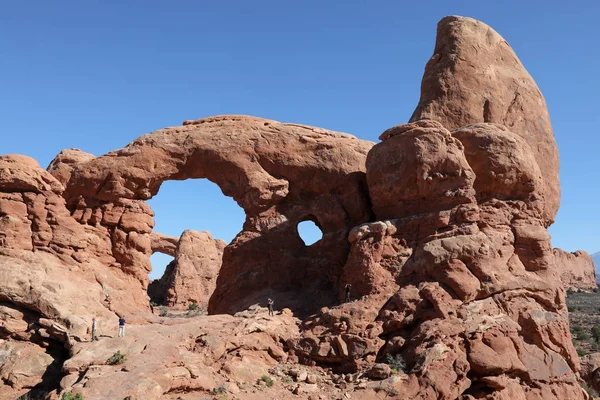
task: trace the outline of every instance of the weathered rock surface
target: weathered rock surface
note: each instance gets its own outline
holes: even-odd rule
[[[305,300],[316,289],[329,301],[337,295],[339,281],[348,252],[347,233],[352,227],[369,219],[370,208],[365,186],[365,158],[372,144],[349,135],[301,125],[280,123],[275,121],[245,116],[222,116],[184,122],[184,126],[164,129],[141,137],[125,148],[76,166],[67,185],[65,196],[75,218],[89,225],[89,216],[100,215],[100,225],[112,230],[113,254],[122,269],[146,282],[150,267],[151,245],[143,238],[153,230],[153,214],[144,201],[158,192],[161,183],[166,180],[194,178],[207,178],[219,185],[224,194],[233,197],[246,213],[246,221],[242,230],[224,252],[223,263],[215,292],[208,306],[213,313],[240,310],[273,292],[288,293],[277,302],[292,307],[293,303],[308,304]],[[323,239],[309,247],[305,246],[296,230],[297,224],[307,219],[316,220],[323,233]],[[312,309],[318,309],[320,304],[311,305]]]
[[[386,145],[377,145],[369,152],[367,160],[367,180],[375,214],[381,220],[419,214],[435,205],[441,210],[449,209],[456,205],[470,203],[474,195],[473,184],[475,176],[464,155],[463,146],[460,141],[453,137],[441,124],[434,121],[426,120],[406,125],[402,125],[389,129],[380,136]]]
[[[218,274],[221,267],[223,253],[226,243],[219,239],[213,239],[209,232],[198,232],[191,230],[185,230],[182,235],[175,252],[175,259],[168,265],[162,278],[153,282],[149,288],[149,293],[152,300],[160,304],[171,306],[186,307],[195,302],[200,308],[206,308],[209,299],[214,291]]]
[[[353,284],[354,296],[362,299],[328,311],[303,325],[302,338],[290,344],[297,354],[324,364],[337,364],[348,369],[359,369],[365,360],[400,356],[406,361],[409,378],[397,388],[408,399],[442,398],[455,399],[469,395],[475,398],[522,399],[541,399],[584,398],[575,373],[579,368],[579,361],[572,345],[569,331],[565,298],[544,220],[544,198],[540,193],[540,169],[530,148],[515,134],[496,124],[477,124],[449,132],[437,122],[426,120],[392,128],[382,135],[383,142],[372,148],[367,160],[367,179],[375,213],[382,220],[353,228],[349,236],[352,247],[344,278]],[[377,317],[369,316],[367,303],[377,306]],[[353,341],[361,351],[351,351],[348,339],[357,336]],[[405,176],[412,177],[413,183],[395,182]],[[386,288],[377,281],[391,282]],[[334,318],[340,311],[347,316]],[[400,178],[387,171],[398,171]],[[351,311],[365,307],[363,312]],[[380,301],[382,293],[387,301]]]
[[[598,392],[600,389],[600,353],[591,353],[581,357],[581,368],[580,375],[583,380],[591,387]]]
[[[260,315],[242,314],[236,317],[225,315],[204,317],[187,320],[183,319],[169,320],[169,324],[135,325],[127,326],[125,338],[116,338],[116,331],[100,330],[100,341],[91,343],[84,342],[75,344],[72,350],[72,356],[63,366],[66,375],[61,382],[61,389],[66,391],[81,392],[86,400],[122,399],[128,396],[150,400],[167,398],[172,393],[195,393],[197,397],[206,394],[230,380],[234,382],[254,382],[263,375],[269,375],[268,369],[287,359],[286,353],[281,350],[279,343],[297,335],[296,323],[289,313],[275,319],[267,317],[264,311]],[[107,365],[107,360],[117,351],[126,356],[126,362],[116,365]]]
[[[79,164],[83,164],[95,158],[94,155],[84,152],[79,149],[73,148],[71,149],[64,149],[52,160],[47,169],[63,186],[67,184],[74,168]]]
[[[595,266],[591,256],[586,252],[581,250],[571,253],[555,248],[553,251],[556,265],[561,274],[561,281],[566,289],[574,289],[591,290],[597,288]]]
[[[439,21],[434,53],[426,66],[421,86],[421,99],[410,121],[432,119],[441,122],[447,129],[452,130],[475,123],[495,123],[503,125],[528,143],[536,161],[543,173],[543,189],[538,192],[545,198],[544,223],[547,227],[553,221],[560,203],[559,166],[558,153],[546,104],[541,92],[508,43],[488,25],[470,18],[454,16],[448,16]]]
[[[152,253],[159,252],[170,256],[175,257],[177,248],[179,242],[179,238],[165,235],[156,232],[152,232],[150,235],[151,249]]]
[[[1,397],[13,398],[32,390],[83,392],[86,399],[137,397],[186,400],[223,390],[243,399],[345,395],[356,389],[365,400],[401,393],[403,399],[577,400],[587,398],[578,382],[579,360],[571,342],[561,276],[567,270],[556,261],[580,257],[553,251],[548,230],[559,205],[558,158],[547,109],[538,88],[505,41],[487,25],[468,18],[448,17],[439,22],[435,54],[426,67],[419,104],[410,122],[386,130],[376,145],[349,135],[301,125],[244,116],[220,116],[191,121],[142,136],[124,148],[97,158],[75,149],[60,153],[45,172],[32,158],[15,155],[0,156],[0,361]],[[209,178],[244,209],[247,218],[237,237],[226,247],[206,233],[186,231],[178,241],[153,232],[155,214],[145,201],[157,193],[164,180]],[[210,313],[243,313],[176,320],[150,314],[148,298],[149,255],[157,251],[176,255],[163,280],[149,288],[170,305],[207,304]],[[327,383],[302,369],[291,387],[278,380],[269,394],[255,380],[286,362],[320,366],[345,375],[333,375]],[[324,238],[306,247],[296,226],[307,219],[316,222]],[[100,342],[87,342],[92,316],[99,320]],[[123,365],[108,366],[106,360],[119,349],[129,358]],[[276,315],[269,318],[255,303],[264,304],[267,298],[274,298]],[[119,315],[128,321],[126,338],[114,338]],[[346,283],[351,283],[351,302],[340,305]],[[589,378],[598,368],[587,366],[583,374]],[[398,372],[393,375],[383,363],[388,360]]]

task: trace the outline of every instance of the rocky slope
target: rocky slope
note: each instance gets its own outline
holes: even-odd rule
[[[420,102],[409,123],[387,129],[376,145],[336,131],[245,116],[222,116],[193,120],[143,136],[123,148],[97,158],[77,150],[62,151],[46,172],[27,156],[0,156],[0,373],[2,398],[37,392],[52,400],[67,392],[81,392],[87,400],[114,398],[162,399],[228,395],[241,399],[303,398],[504,399],[587,399],[578,382],[579,359],[572,344],[561,274],[547,231],[559,206],[558,155],[546,106],[541,93],[506,41],[487,25],[469,18],[447,16],[439,24],[434,54],[425,69]],[[207,233],[185,232],[179,240],[153,232],[154,214],[146,201],[157,193],[163,181],[207,177],[244,209],[247,218],[238,236],[224,248]],[[207,304],[210,316],[180,315],[163,307],[153,315],[147,293],[167,305],[187,305],[193,300]],[[150,255],[158,250],[177,257],[164,279],[149,285]],[[307,247],[297,233],[297,224],[310,219],[323,231],[323,239]],[[116,322],[121,315],[129,321],[125,338],[116,337]],[[282,311],[270,318],[262,307],[269,296]],[[98,318],[100,341],[89,342],[91,317]],[[352,301],[340,304],[350,283]],[[118,350],[127,358],[109,362]]]

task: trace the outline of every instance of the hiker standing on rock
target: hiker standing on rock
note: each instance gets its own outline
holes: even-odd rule
[[[97,338],[96,332],[97,328],[97,322],[95,316],[92,320],[91,333],[91,342],[99,340]]]
[[[124,337],[125,333],[125,319],[122,317],[120,317],[119,320],[119,325],[118,336],[120,337]]]
[[[346,303],[351,301],[350,298],[351,284],[346,284],[345,289],[345,301]]]
[[[270,298],[268,298],[268,308],[269,316],[273,316],[274,314],[273,309],[274,301]]]

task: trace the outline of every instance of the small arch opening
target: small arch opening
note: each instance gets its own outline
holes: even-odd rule
[[[323,232],[319,226],[315,221],[316,220],[314,217],[310,217],[298,223],[297,228],[298,234],[305,245],[306,246],[310,246],[321,240],[323,236]]]

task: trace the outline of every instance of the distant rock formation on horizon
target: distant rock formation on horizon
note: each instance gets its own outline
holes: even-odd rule
[[[573,252],[569,252],[556,248],[553,251],[556,263],[561,272],[561,281],[566,289],[592,290],[597,288],[597,275],[594,266],[594,262],[591,256],[586,251],[580,250]]]

